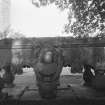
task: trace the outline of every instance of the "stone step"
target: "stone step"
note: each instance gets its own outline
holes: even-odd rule
[[[70,84],[69,87],[65,86],[66,87],[59,87],[57,91],[57,96],[56,100],[61,100],[65,99],[68,100],[66,99],[73,100],[79,100],[77,99],[82,100],[82,99],[89,100],[104,100],[105,102],[105,92],[103,92],[97,91],[88,87],[82,86],[80,85]],[[8,93],[8,96],[11,96],[11,99],[23,100],[24,102],[24,100],[35,101],[39,101],[43,100],[40,96],[38,90],[38,89],[33,86],[31,87],[30,85],[29,87],[25,86],[16,86],[13,88],[5,88],[1,91],[3,91],[3,93]]]
[[[12,98],[13,99],[19,99],[24,93],[27,89],[29,87],[25,86],[16,86],[12,88],[5,88],[1,91],[4,93],[8,93],[8,96]]]

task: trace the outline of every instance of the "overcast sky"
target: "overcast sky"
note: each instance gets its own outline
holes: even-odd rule
[[[67,23],[67,11],[62,12],[58,9],[57,8],[54,4],[52,5],[50,5],[46,7],[36,8],[31,2],[31,0],[11,0],[11,20],[12,28],[16,31],[17,31],[21,32],[25,34],[29,37],[29,36],[33,37],[33,36],[37,37],[36,36],[40,37],[51,36],[62,35],[62,32],[64,28],[64,24]]]

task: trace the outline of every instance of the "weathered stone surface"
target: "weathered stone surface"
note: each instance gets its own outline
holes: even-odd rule
[[[41,100],[41,98],[38,92],[39,91],[31,90],[30,91],[26,91],[22,97],[21,96],[21,100]]]
[[[90,88],[92,87],[87,87],[80,85],[81,86],[77,85],[72,85],[72,88],[75,93],[76,97],[80,99],[83,99],[81,98],[86,99],[102,99],[100,98],[105,99],[105,92],[101,91],[95,91],[97,90]]]
[[[25,93],[23,93],[26,89],[28,87],[24,86],[16,86],[13,88],[5,88],[1,91],[4,93],[8,93],[8,96],[10,96],[14,99],[18,99]]]
[[[64,76],[60,78],[61,84],[58,88],[57,92],[57,96],[56,101],[59,100],[79,100],[77,99],[82,100],[105,100],[105,92],[95,91],[97,90],[87,87],[86,87],[82,85],[81,86],[82,78],[81,80],[82,76],[80,75],[81,76],[76,75],[78,76],[69,75],[71,76]],[[13,88],[4,88],[3,91],[5,93],[7,92],[9,96],[12,96],[12,99],[17,99],[23,101],[24,99],[24,101],[28,100],[33,101],[40,101],[44,100],[40,97],[38,90],[38,88],[35,84],[35,78],[33,80],[34,75],[33,72],[26,72],[22,75],[18,75],[17,74],[16,79],[14,83],[17,85]]]

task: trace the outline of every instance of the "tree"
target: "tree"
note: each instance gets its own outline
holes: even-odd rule
[[[0,32],[0,39],[6,39],[8,35],[10,29],[10,25],[2,32]]]
[[[72,32],[74,36],[81,37],[85,37],[83,36],[87,37],[90,35],[88,34],[93,34],[94,32],[101,33],[101,34],[105,33],[105,0],[39,0],[41,5],[39,6],[45,6],[52,3],[55,3],[56,6],[62,10],[67,9],[69,9],[68,16],[68,22],[65,26],[65,32],[68,33]],[[42,1],[47,1],[43,3],[45,4],[43,5]],[[73,23],[73,18],[75,18],[75,20]],[[96,31],[97,30],[99,31]]]
[[[72,10],[73,8],[75,19],[76,17],[76,22],[74,22],[74,24],[69,28],[67,29],[74,33],[74,35],[81,36],[89,36],[89,32],[90,34],[96,32],[96,30],[99,30],[100,33],[105,33],[105,28],[104,30],[105,26],[105,0],[74,0],[72,4]]]

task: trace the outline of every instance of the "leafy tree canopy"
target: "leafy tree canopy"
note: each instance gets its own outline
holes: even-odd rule
[[[74,36],[81,37],[85,37],[83,36],[88,37],[90,33],[91,34],[92,34],[97,31],[98,31],[98,33],[102,35],[105,34],[105,0],[36,0],[38,1],[34,0],[33,1],[33,5],[34,3],[37,7],[44,6],[48,5],[52,3],[55,3],[56,6],[62,10],[67,9],[69,9],[68,16],[68,22],[65,26],[65,32],[68,33],[72,32]],[[74,22],[71,20],[75,20]]]

